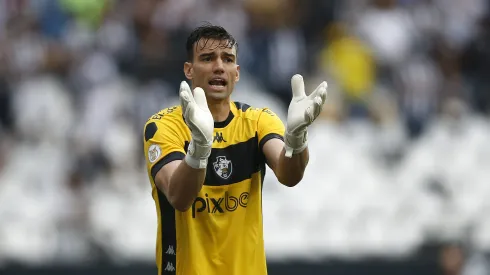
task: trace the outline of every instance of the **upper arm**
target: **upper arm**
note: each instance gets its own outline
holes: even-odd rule
[[[259,117],[258,122],[258,130],[259,146],[266,159],[267,163],[272,170],[276,173],[276,168],[279,162],[280,155],[284,146],[283,138],[285,130],[284,124],[277,115],[268,109],[263,109]]]
[[[269,139],[264,145],[262,150],[265,157],[267,161],[268,166],[276,173],[277,172],[277,168],[279,164],[279,160],[284,147],[284,142],[280,139]]]
[[[185,155],[186,140],[186,136],[178,122],[169,117],[162,117],[164,118],[150,120],[146,123],[144,131],[144,151],[148,173],[157,187],[166,194],[169,180],[175,170]]]
[[[173,160],[164,165],[155,175],[154,178],[154,182],[157,187],[160,190],[167,196],[171,178],[174,172],[179,166],[182,161],[183,160]]]

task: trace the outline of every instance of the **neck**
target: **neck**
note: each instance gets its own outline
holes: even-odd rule
[[[228,99],[224,100],[216,101],[209,99],[208,100],[208,106],[215,122],[220,122],[224,121],[228,118],[230,110],[230,100]]]

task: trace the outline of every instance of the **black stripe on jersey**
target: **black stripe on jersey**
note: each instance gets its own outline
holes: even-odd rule
[[[252,174],[260,170],[262,162],[264,162],[258,147],[258,138],[256,134],[254,137],[244,142],[231,145],[225,148],[213,148],[210,156],[208,159],[208,163],[204,185],[215,186],[226,185],[239,182],[251,178]]]
[[[247,104],[236,101],[234,103],[237,108],[237,109],[241,109],[243,111],[241,112],[246,112],[251,106]]]
[[[168,201],[165,195],[157,188],[157,191],[160,209],[161,239],[161,247],[162,251],[161,265],[160,267],[161,271],[160,275],[176,275],[176,259],[177,247],[176,234],[175,213],[174,209]]]
[[[259,165],[259,169],[261,176],[261,183],[260,181],[261,186],[261,190],[263,190],[264,182],[266,171],[266,163],[267,161],[265,155],[264,155],[261,150],[260,154],[260,158],[261,160]]]
[[[159,170],[165,165],[175,160],[180,160],[184,159],[185,155],[181,152],[176,151],[168,154],[159,161],[152,167],[151,171],[151,175],[154,181],[155,181],[155,177]],[[184,147],[184,151],[187,152],[189,144],[188,140],[187,142],[186,140]]]
[[[181,152],[176,151],[168,154],[154,165],[151,170],[151,175],[154,181],[155,179],[155,177],[159,170],[165,165],[175,160],[180,160],[184,159],[185,156],[186,155]]]
[[[145,141],[147,141],[154,137],[154,136],[157,131],[157,126],[155,122],[154,122],[147,124],[147,125],[145,129]]]
[[[275,133],[270,133],[263,137],[259,145],[261,153],[263,148],[263,147],[267,141],[268,141],[275,138],[279,139],[283,141],[285,141],[284,140],[283,136]]]

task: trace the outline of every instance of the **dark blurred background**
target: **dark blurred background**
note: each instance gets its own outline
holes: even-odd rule
[[[325,79],[329,84],[328,101],[320,117],[310,129],[311,160],[302,184],[292,189],[281,187],[269,169],[264,190],[264,231],[270,274],[416,274],[489,275],[490,226],[490,3],[485,0],[103,0],[0,0],[0,274],[155,274],[156,211],[151,196],[142,149],[143,124],[150,115],[167,106],[178,104],[178,85],[184,79],[185,39],[193,28],[205,22],[223,25],[238,39],[242,78],[232,98],[259,107],[271,107],[284,121],[291,96],[290,79],[295,72],[303,74],[309,92]]]

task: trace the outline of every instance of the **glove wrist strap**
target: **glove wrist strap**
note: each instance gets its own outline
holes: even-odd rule
[[[297,154],[302,152],[303,151],[307,148],[308,138],[308,132],[305,130],[298,133],[290,133],[286,131],[285,138],[285,146],[286,152],[285,156],[289,158],[291,158],[293,154]]]
[[[207,167],[207,164],[208,158],[211,154],[212,144],[202,145],[195,143],[192,139],[189,145],[188,150],[188,151],[184,159],[189,166],[195,169],[202,169]]]

